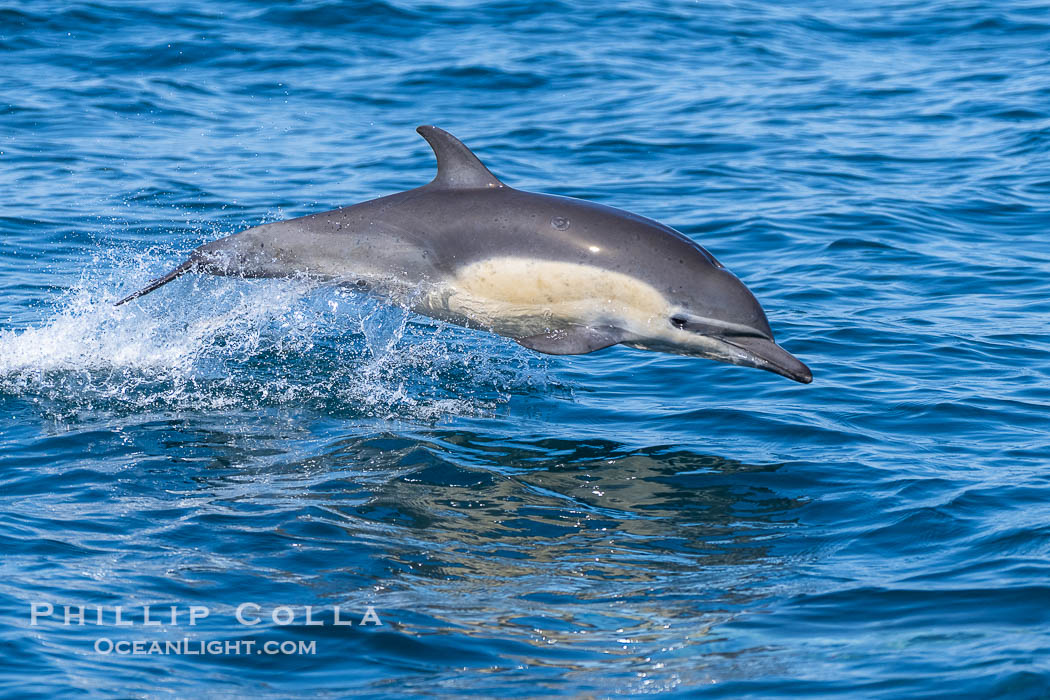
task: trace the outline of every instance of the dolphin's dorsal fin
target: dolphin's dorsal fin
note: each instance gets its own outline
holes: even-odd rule
[[[496,178],[464,144],[451,134],[435,126],[425,125],[417,127],[417,132],[425,138],[432,148],[436,156],[438,171],[436,177],[428,186],[441,188],[460,189],[495,188],[506,186]]]

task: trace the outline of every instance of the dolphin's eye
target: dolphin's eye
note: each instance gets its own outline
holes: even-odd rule
[[[677,315],[671,317],[670,321],[672,325],[676,328],[681,329],[685,329],[688,323],[688,319],[682,316]]]

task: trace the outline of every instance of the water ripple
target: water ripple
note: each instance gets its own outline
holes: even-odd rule
[[[7,659],[0,680],[13,695],[251,693],[260,697],[434,694],[603,696],[665,692],[727,697],[908,696],[1042,697],[1047,685],[1046,584],[1050,379],[1049,63],[1050,11],[1043,3],[892,0],[876,3],[610,3],[588,7],[554,0],[229,2],[13,2],[0,9],[5,88],[0,105],[0,403],[7,417],[0,429],[0,640]],[[431,322],[341,290],[291,282],[187,277],[132,306],[110,306],[194,246],[258,223],[315,212],[423,184],[433,173],[432,156],[412,128],[430,121],[461,135],[508,184],[615,205],[664,221],[701,242],[756,292],[780,341],[815,369],[812,386],[703,361],[616,348],[582,357],[541,358],[504,339]],[[113,624],[29,626],[28,601],[111,606],[208,606],[213,613],[197,627],[133,627],[142,639],[316,640],[317,655],[137,657],[94,653],[95,639],[125,634]],[[385,626],[237,625],[232,613],[239,602],[379,611]]]

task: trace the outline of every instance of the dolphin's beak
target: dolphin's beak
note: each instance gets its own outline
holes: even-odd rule
[[[812,382],[812,373],[808,367],[774,342],[765,338],[754,336],[733,336],[729,337],[721,336],[719,340],[743,352],[744,356],[738,364],[744,364],[776,373],[798,382],[807,384]]]

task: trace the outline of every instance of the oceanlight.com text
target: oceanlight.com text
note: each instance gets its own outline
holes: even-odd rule
[[[113,639],[103,637],[96,640],[94,644],[95,652],[104,655],[182,655],[186,656],[209,655],[312,655],[316,654],[316,641],[270,640],[191,640],[186,638],[179,640],[169,641]]]

